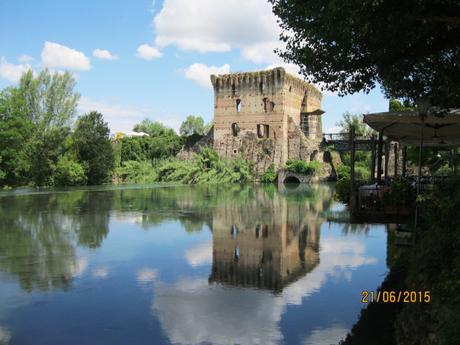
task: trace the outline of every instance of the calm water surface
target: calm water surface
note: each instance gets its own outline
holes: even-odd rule
[[[377,288],[386,273],[386,232],[384,226],[349,226],[344,207],[333,200],[333,187],[328,185],[313,186],[279,190],[275,187],[231,186],[197,187],[103,187],[84,190],[4,194],[0,196],[0,344],[281,344],[328,345],[339,341],[356,321],[362,307],[360,291]]]

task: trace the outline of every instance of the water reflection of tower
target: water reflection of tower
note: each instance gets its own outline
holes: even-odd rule
[[[286,286],[314,269],[319,264],[319,249],[320,227],[324,219],[319,215],[318,210],[313,210],[310,203],[290,203],[285,196],[277,194],[271,199],[259,194],[256,204],[246,204],[241,207],[230,205],[215,210],[213,214],[213,260],[212,271],[208,281],[238,286],[256,287],[276,291],[280,291]]]

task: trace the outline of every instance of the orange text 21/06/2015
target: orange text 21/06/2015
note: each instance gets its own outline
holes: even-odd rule
[[[430,303],[431,300],[430,291],[371,291],[363,290],[361,293],[361,302],[364,303],[378,302],[385,303]]]

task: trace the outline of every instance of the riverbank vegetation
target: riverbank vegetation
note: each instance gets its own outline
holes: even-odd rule
[[[75,81],[71,73],[52,73],[45,69],[35,77],[31,70],[23,74],[18,86],[5,88],[0,94],[0,186],[17,186],[26,185],[43,186],[97,184],[107,181],[114,163],[109,136],[109,130],[100,113],[92,112],[81,117],[74,123],[79,94],[74,91]]]
[[[399,303],[387,304],[371,303],[362,312],[359,320],[345,340],[340,344],[344,345],[361,344],[397,344],[401,345],[418,344],[435,344],[452,345],[457,344],[460,337],[460,298],[458,294],[460,287],[460,218],[457,213],[460,206],[460,176],[452,176],[431,193],[424,196],[423,200],[419,200],[420,216],[416,240],[412,247],[397,247],[394,233],[389,232],[388,261],[390,272],[380,289],[384,291],[430,291],[430,303]]]

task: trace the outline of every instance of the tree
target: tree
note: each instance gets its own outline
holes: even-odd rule
[[[114,155],[110,139],[110,131],[106,122],[104,122],[103,115],[97,111],[93,111],[77,119],[76,127],[73,136],[74,143],[77,153],[78,158],[82,162],[86,169],[87,180],[90,185],[100,184],[106,181],[114,166]]]
[[[21,99],[25,104],[25,115],[32,125],[32,132],[27,141],[27,153],[30,166],[29,174],[33,183],[38,186],[54,184],[53,175],[60,157],[70,148],[68,141],[70,133],[70,125],[76,113],[77,102],[80,96],[78,93],[74,92],[75,80],[71,72],[59,73],[51,73],[48,69],[44,69],[35,78],[31,70],[22,75],[17,90]]]
[[[363,115],[349,113],[348,111],[342,115],[343,119],[335,124],[340,127],[340,133],[347,134],[351,132],[352,125],[355,129],[355,136],[363,136],[370,137],[374,131],[368,126],[363,122]]]
[[[32,71],[30,70],[23,74],[19,83],[18,89],[26,104],[30,120],[36,125],[36,132],[40,134],[49,129],[54,128],[58,128],[70,126],[72,120],[76,114],[77,103],[80,97],[78,93],[74,92],[74,88],[76,83],[72,73],[68,72],[62,73],[51,73],[47,68],[39,73],[38,77],[34,77]]]
[[[430,98],[432,104],[443,106],[457,106],[460,102],[460,15],[460,3],[456,0],[435,1],[425,0],[392,1],[354,0],[341,1],[284,0],[268,0],[272,3],[274,13],[279,17],[282,30],[281,38],[286,44],[286,50],[278,51],[285,61],[299,65],[303,74],[309,81],[322,84],[328,90],[337,91],[342,95],[363,91],[367,92],[380,83],[388,97],[416,100],[423,97]]]
[[[206,128],[210,129],[206,126],[202,117],[198,116],[189,115],[182,123],[180,127],[180,134],[184,136],[189,136],[195,134],[203,135],[207,134]]]
[[[162,123],[158,122],[154,122],[147,118],[140,123],[141,124],[136,124],[133,129],[133,131],[138,132],[143,132],[149,134],[151,137],[177,134],[174,131],[174,130],[163,125]]]
[[[0,92],[0,186],[3,185],[15,186],[27,183],[27,174],[29,170],[29,162],[26,149],[28,141],[32,134],[32,123],[28,117],[25,102],[16,88],[8,88]]]

